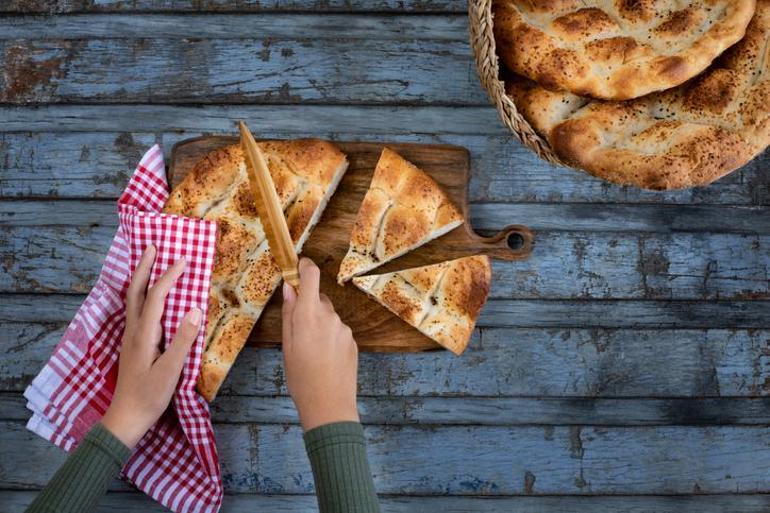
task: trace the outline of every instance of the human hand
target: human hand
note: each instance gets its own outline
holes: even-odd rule
[[[159,353],[162,334],[161,320],[167,295],[185,269],[185,260],[179,260],[173,265],[148,289],[151,268],[157,252],[154,246],[148,246],[137,266],[126,296],[126,324],[119,361],[118,379],[112,401],[102,420],[103,425],[129,448],[133,448],[166,409],[173,395],[182,370],[185,358],[198,333],[201,321],[202,311],[196,308],[190,310],[180,323],[173,340],[164,353]]]
[[[320,270],[311,260],[304,258],[299,262],[300,283],[298,295],[286,282],[283,287],[282,333],[283,353],[287,386],[297,408],[304,431],[333,422],[359,420],[356,402],[358,350],[350,328],[341,321],[328,297],[319,293]]]

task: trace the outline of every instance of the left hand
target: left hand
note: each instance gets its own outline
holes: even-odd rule
[[[202,312],[196,308],[189,311],[181,321],[173,340],[164,353],[159,352],[162,335],[161,321],[166,297],[185,269],[185,260],[179,260],[164,273],[153,286],[148,288],[151,268],[155,259],[156,249],[148,245],[136,269],[126,295],[126,326],[123,337],[116,388],[110,405],[101,422],[108,430],[128,447],[132,449],[166,409],[173,395],[182,370],[185,358],[196,338],[200,327]]]

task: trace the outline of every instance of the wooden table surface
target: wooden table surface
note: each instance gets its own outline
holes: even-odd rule
[[[115,200],[143,151],[157,141],[167,150],[179,139],[210,133],[235,133],[234,119],[245,119],[260,136],[444,143],[468,147],[472,160],[471,200],[474,226],[490,231],[511,223],[525,223],[538,233],[530,261],[495,264],[492,294],[469,350],[460,358],[445,352],[398,355],[361,355],[360,402],[374,476],[384,511],[627,512],[757,512],[770,510],[770,285],[770,159],[765,155],[708,188],[659,194],[609,185],[583,174],[546,165],[508,135],[479,85],[467,38],[465,3],[460,0],[264,0],[3,0],[0,6],[0,223],[0,511],[20,512],[63,460],[63,453],[23,428],[28,415],[20,393],[42,365],[93,282],[116,226]],[[312,480],[291,401],[287,396],[279,351],[246,349],[213,407],[226,490],[223,512],[315,511]],[[152,501],[116,481],[99,511],[161,511]]]

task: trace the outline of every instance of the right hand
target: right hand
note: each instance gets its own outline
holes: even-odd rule
[[[307,431],[325,424],[343,421],[359,421],[356,402],[358,349],[350,328],[341,321],[328,297],[319,292],[320,269],[310,260],[303,257],[299,263],[300,283],[298,295],[288,283],[283,284],[282,337],[285,372],[288,389],[297,408],[303,429]]]

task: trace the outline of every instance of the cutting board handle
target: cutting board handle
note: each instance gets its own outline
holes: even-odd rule
[[[524,225],[509,225],[504,228],[492,236],[486,237],[473,233],[475,241],[478,245],[478,252],[486,254],[492,258],[510,261],[524,259],[531,254],[534,242],[534,236],[532,231]]]

